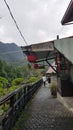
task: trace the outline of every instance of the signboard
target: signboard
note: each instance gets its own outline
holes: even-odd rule
[[[34,51],[53,51],[54,50],[54,46],[53,42],[46,42],[44,43],[36,44],[31,46],[33,52]]]

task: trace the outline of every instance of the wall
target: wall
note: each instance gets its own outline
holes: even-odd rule
[[[73,65],[70,70],[70,75],[72,83],[73,83]]]
[[[57,51],[58,49],[67,59],[73,63],[73,38],[65,38],[63,39],[59,39],[54,41],[54,45],[56,49],[57,47]]]

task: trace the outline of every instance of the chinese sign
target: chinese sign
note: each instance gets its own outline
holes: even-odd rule
[[[36,44],[31,46],[33,52],[34,51],[53,51],[54,50],[54,46],[53,42],[46,42],[44,43]]]

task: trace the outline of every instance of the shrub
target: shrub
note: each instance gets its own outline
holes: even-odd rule
[[[9,88],[9,92],[13,92],[14,91],[19,87],[17,86],[12,86]]]
[[[5,78],[0,76],[0,87],[4,88],[7,87],[8,83],[8,80]]]
[[[50,88],[51,94],[55,97],[57,97],[57,84],[58,83],[55,82],[51,83]]]
[[[22,81],[23,83],[23,78],[17,78],[12,81],[12,85],[21,85]]]
[[[37,77],[30,77],[26,82],[27,84],[32,83],[33,83],[39,80]]]

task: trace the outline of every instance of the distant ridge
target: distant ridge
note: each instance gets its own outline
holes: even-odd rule
[[[17,66],[21,66],[27,63],[26,57],[23,53],[20,47],[18,46],[14,43],[4,43],[0,41],[0,60],[2,60],[13,65]]]

